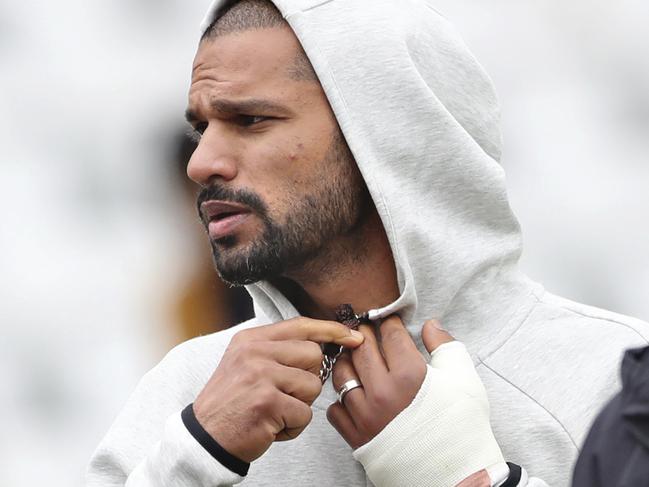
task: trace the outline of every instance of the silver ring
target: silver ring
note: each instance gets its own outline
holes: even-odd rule
[[[338,392],[338,402],[342,405],[345,397],[350,391],[356,388],[362,388],[363,386],[357,379],[352,379],[345,382],[342,386]]]

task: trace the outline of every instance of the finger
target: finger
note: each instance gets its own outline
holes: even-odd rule
[[[317,376],[309,372],[300,369],[279,365],[269,366],[268,373],[276,387],[285,394],[289,395],[309,405],[311,405],[319,395],[322,389],[322,383]]]
[[[279,399],[280,405],[281,417],[280,422],[285,426],[276,436],[276,441],[285,441],[293,439],[300,435],[312,420],[313,414],[312,410],[309,405],[291,396],[284,395]]]
[[[408,367],[412,360],[422,361],[422,357],[415,344],[400,318],[398,315],[392,315],[382,321],[380,327],[381,341],[381,345],[387,366],[390,371],[401,367]]]
[[[357,329],[364,335],[364,340],[362,344],[351,352],[351,357],[353,365],[359,377],[360,381],[368,391],[372,390],[374,385],[380,385],[387,375],[388,371],[385,361],[380,351],[375,333],[373,327],[368,325],[362,325]]]
[[[422,339],[425,347],[428,352],[431,353],[442,344],[453,341],[454,339],[449,333],[442,329],[440,322],[437,320],[429,320],[424,323],[422,331]]]
[[[340,323],[329,321],[300,317],[273,324],[243,330],[235,335],[240,340],[308,340],[320,343],[335,343],[350,348],[355,348],[361,344],[363,340],[363,336],[357,332]]]
[[[317,343],[309,341],[288,340],[290,341],[276,341],[254,342],[252,346],[264,347],[260,351],[273,360],[283,365],[308,371],[318,376],[323,357],[321,346]]]
[[[356,427],[350,414],[343,406],[336,402],[327,408],[327,418],[330,423],[353,449],[355,449],[362,445],[362,441],[361,436]]]
[[[362,383],[359,378],[356,372],[349,356],[349,352],[345,352],[339,357],[334,366],[332,374],[332,381],[335,391],[339,392],[345,382],[354,379]],[[365,401],[365,393],[363,387],[357,387],[345,394],[343,401],[343,405],[348,409],[352,416],[364,407]]]
[[[462,374],[468,377],[477,377],[477,373],[471,357],[463,343],[458,341],[450,341],[442,344],[431,353],[431,357],[430,364],[433,368],[452,371],[456,374]]]

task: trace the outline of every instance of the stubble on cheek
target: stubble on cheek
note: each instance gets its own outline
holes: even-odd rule
[[[233,235],[234,239],[213,244],[214,257],[220,274],[227,281],[236,285],[245,284],[278,276],[286,272],[302,272],[316,257],[320,264],[327,263],[327,242],[352,230],[361,216],[359,204],[362,199],[349,193],[350,185],[355,188],[355,163],[341,133],[329,140],[294,140],[289,150],[282,150],[277,144],[265,153],[266,159],[259,159],[259,166],[250,168],[251,179],[245,183],[266,205],[265,215],[256,215],[257,225],[247,225]],[[357,186],[365,188],[361,181]],[[309,150],[304,148],[308,142]]]

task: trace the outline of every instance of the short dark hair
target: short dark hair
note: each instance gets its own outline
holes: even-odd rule
[[[230,3],[210,25],[202,36],[201,41],[213,39],[221,36],[251,30],[275,28],[290,28],[287,22],[274,4],[269,0],[239,0]],[[303,49],[300,45],[293,63],[287,71],[290,78],[299,81],[318,81],[316,73]]]

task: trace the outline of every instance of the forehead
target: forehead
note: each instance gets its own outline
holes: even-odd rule
[[[193,92],[216,84],[235,95],[240,91],[245,91],[262,86],[280,86],[285,85],[300,48],[299,43],[291,29],[287,27],[250,30],[228,34],[202,41],[199,47],[193,64],[191,96]]]

